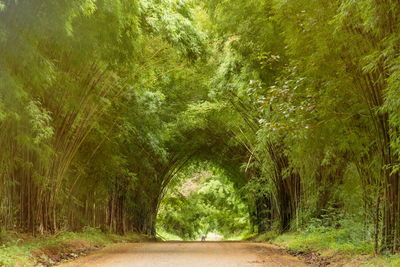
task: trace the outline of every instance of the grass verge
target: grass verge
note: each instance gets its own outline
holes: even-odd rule
[[[285,233],[281,235],[271,232],[251,237],[250,240],[262,242],[268,242],[284,248],[292,255],[298,256],[307,262],[319,266],[396,266],[400,266],[400,255],[385,255],[373,256],[373,243],[360,238],[361,235],[352,229],[335,229],[320,227],[322,228],[316,228],[310,231]]]
[[[1,236],[2,243],[0,245],[0,266],[8,267],[43,266],[52,266],[81,256],[100,248],[106,247],[117,243],[140,242],[151,240],[150,238],[137,234],[128,234],[124,236],[103,233],[97,229],[91,228],[86,228],[83,232],[79,233],[71,232],[62,232],[56,235],[35,238],[30,236],[11,232],[3,233]]]

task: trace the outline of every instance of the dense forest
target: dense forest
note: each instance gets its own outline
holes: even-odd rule
[[[132,231],[155,236],[157,226],[184,238],[195,238],[198,230],[219,229],[224,232],[245,230],[258,233],[294,231],[317,225],[329,228],[352,227],[354,235],[373,244],[376,252],[398,252],[400,244],[400,112],[400,2],[391,0],[150,0],[0,0],[0,232],[11,230],[39,235],[64,231],[79,231],[88,226],[121,235]],[[178,191],[197,179],[203,189],[192,194]],[[213,213],[213,222],[204,222],[205,212]]]

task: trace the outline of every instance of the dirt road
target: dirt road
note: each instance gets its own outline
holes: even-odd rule
[[[103,267],[107,266],[114,267],[181,267],[207,267],[260,266],[276,267],[289,266],[297,267],[308,266],[296,258],[286,254],[279,249],[271,245],[257,243],[239,242],[159,242],[157,243],[146,243],[128,244],[120,245],[101,250],[91,255],[82,258],[68,264],[60,265],[60,267],[76,267],[80,266],[87,267]]]

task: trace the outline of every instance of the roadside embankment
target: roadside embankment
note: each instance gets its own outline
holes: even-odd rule
[[[276,233],[270,232],[260,235],[253,236],[247,239],[259,242],[267,242],[281,247],[288,251],[291,255],[295,255],[308,263],[319,266],[386,266],[400,266],[400,255],[396,255],[384,254],[375,256],[373,250],[373,242],[366,240],[359,239],[350,229],[333,229],[321,228],[303,232],[292,232],[279,235]]]
[[[53,266],[58,264],[87,254],[92,251],[118,243],[128,243],[149,241],[151,239],[145,236],[133,233],[122,236],[111,234],[107,234],[93,228],[85,228],[84,232],[61,232],[55,235],[51,235],[38,237],[34,237],[29,235],[12,232],[6,232],[1,234],[0,253],[0,266],[10,267],[41,266]]]

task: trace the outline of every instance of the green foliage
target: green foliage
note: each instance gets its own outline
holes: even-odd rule
[[[0,157],[0,182],[6,185],[0,195],[0,221],[8,228],[15,227],[32,232],[56,232],[59,228],[78,229],[88,225],[122,233],[125,225],[130,225],[130,230],[151,231],[155,224],[150,221],[141,225],[146,216],[155,216],[159,197],[164,186],[162,182],[170,172],[166,122],[175,121],[176,105],[184,107],[192,99],[182,99],[166,105],[166,98],[178,98],[189,83],[184,77],[195,71],[185,65],[195,68],[196,60],[205,53],[204,34],[195,22],[193,7],[189,2],[177,1],[120,1],[78,1],[62,2],[46,1],[37,7],[35,1],[16,2],[12,1],[1,2],[0,50],[8,52],[0,58],[0,125],[5,131],[0,134],[0,143],[3,148]],[[115,210],[123,208],[123,213],[106,223],[106,213],[116,216]],[[54,214],[32,215],[29,210],[48,210]],[[20,201],[10,196],[16,189],[20,194]],[[87,192],[88,187],[93,188],[94,192]]]
[[[323,227],[314,228],[310,229],[305,232],[284,234],[274,239],[273,242],[286,248],[293,251],[303,252],[314,251],[320,251],[322,252],[327,251],[331,253],[365,254],[373,252],[373,243],[369,240],[363,240],[359,230],[363,227],[359,225],[354,225],[347,228],[336,229]]]
[[[219,169],[213,168],[213,174],[196,168],[189,173],[190,167],[177,185],[170,188],[170,192],[166,195],[161,204],[158,216],[158,227],[164,232],[176,235],[185,240],[193,240],[198,239],[202,234],[215,233],[222,235],[225,239],[234,236],[239,236],[247,231],[249,226],[248,217],[248,207],[238,195],[231,182]]]
[[[87,250],[95,248],[109,246],[116,243],[133,242],[145,239],[143,236],[131,234],[124,237],[110,234],[105,234],[97,229],[86,227],[84,232],[80,233],[66,232],[61,233],[56,236],[36,238],[29,237],[27,240],[23,240],[24,236],[18,237],[18,234],[14,233],[8,233],[7,235],[11,237],[11,240],[0,246],[0,262],[1,266],[9,267],[16,266],[32,266],[38,264],[44,260],[46,261],[46,264],[53,264],[56,262],[52,262],[52,258],[62,258],[65,253],[77,257],[80,252],[75,250]],[[78,248],[70,247],[70,244],[75,244],[83,244]],[[47,255],[45,250],[53,251],[53,253],[58,253],[59,255],[53,254]]]
[[[0,51],[4,51],[0,58],[0,222],[2,228],[43,234],[62,230],[98,229],[122,234],[131,230],[155,236],[157,217],[160,229],[185,239],[193,239],[202,232],[215,231],[227,237],[238,235],[250,224],[249,232],[282,232],[290,230],[306,231],[305,243],[327,245],[328,240],[338,244],[338,249],[364,251],[361,237],[375,243],[375,249],[396,251],[398,241],[400,144],[399,89],[399,5],[396,1],[312,0],[234,0],[230,1],[190,0],[43,1],[39,6],[35,0],[4,1],[0,2]],[[195,173],[192,162],[213,162],[205,167],[214,171],[213,178],[200,180],[201,189],[188,195],[174,191]],[[358,227],[351,236],[344,225],[352,219]]]
[[[145,23],[150,32],[155,35],[160,35],[168,42],[175,46],[185,56],[191,59],[195,59],[199,57],[203,54],[205,49],[204,42],[205,37],[198,26],[193,23],[194,17],[191,1],[185,0],[159,0],[157,1],[141,1],[141,7],[143,14]]]

